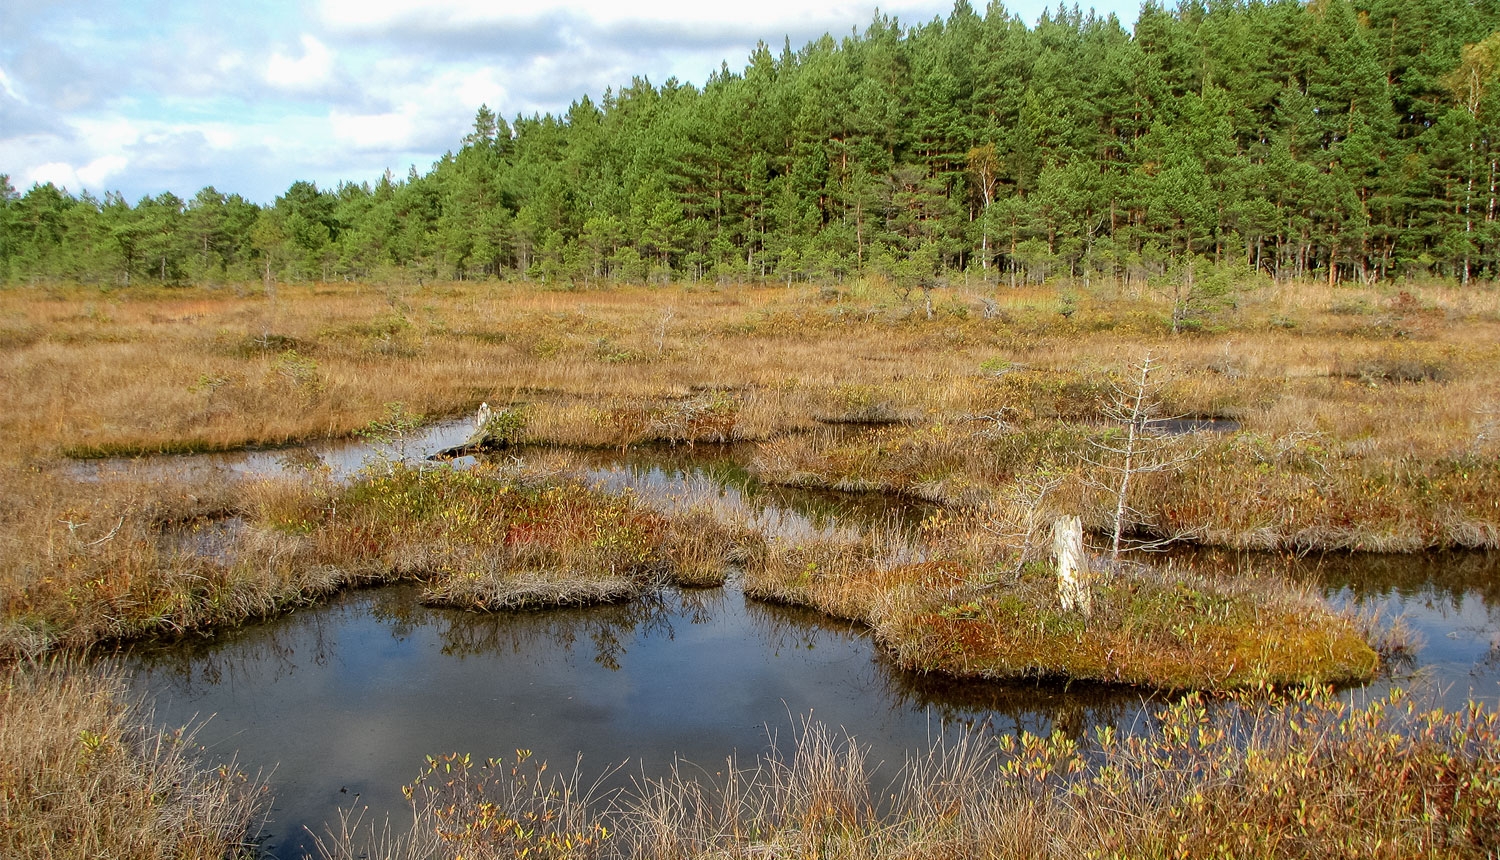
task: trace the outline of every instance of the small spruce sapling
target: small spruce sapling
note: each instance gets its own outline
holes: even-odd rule
[[[1226,267],[1213,264],[1195,256],[1190,256],[1173,266],[1166,278],[1166,292],[1171,304],[1171,327],[1173,334],[1201,329],[1206,315],[1222,310],[1233,303],[1233,282],[1231,273]]]

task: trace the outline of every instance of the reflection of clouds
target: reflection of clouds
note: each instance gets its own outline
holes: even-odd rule
[[[812,609],[750,600],[745,600],[745,611],[750,627],[770,648],[773,656],[785,651],[814,650],[835,637],[842,639],[864,635],[864,627],[856,623],[837,619]]]
[[[771,537],[794,541],[825,537],[856,538],[864,528],[909,535],[935,509],[928,504],[871,493],[855,494],[760,485],[742,466],[750,453],[743,449],[717,450],[707,446],[697,449],[644,449],[618,453],[580,452],[589,479],[612,491],[630,490],[643,500],[663,510],[684,510],[702,506],[741,521]],[[472,428],[469,418],[434,423],[403,443],[404,451],[386,450],[361,439],[325,441],[273,451],[223,452],[138,458],[111,458],[68,465],[71,476],[93,480],[117,473],[194,480],[224,479],[225,475],[274,476],[306,470],[308,464],[324,463],[336,479],[347,480],[382,457],[416,462],[463,442]],[[522,450],[523,459],[546,455],[548,448]],[[456,469],[471,466],[474,460],[467,457],[448,462]],[[515,452],[493,455],[509,462]]]
[[[647,449],[627,451],[623,454],[597,453],[585,458],[591,478],[610,490],[631,489],[647,502],[671,511],[705,506],[723,515],[738,519],[769,536],[792,540],[808,540],[820,537],[856,537],[861,529],[872,528],[910,532],[935,509],[929,504],[872,493],[844,493],[762,485],[751,476],[743,465],[754,453],[744,445],[721,449],[705,446],[698,448]]]
[[[745,759],[813,719],[859,741],[883,767],[877,781],[936,741],[973,733],[983,739],[1025,731],[1085,738],[1099,725],[1112,725],[1123,735],[1138,735],[1156,726],[1157,707],[1175,699],[1135,689],[1084,684],[973,682],[901,671],[881,654],[866,629],[807,609],[747,601],[736,589],[666,590],[652,600],[626,605],[489,614],[421,606],[419,586],[401,585],[352,592],[329,603],[216,636],[132,649],[126,660],[137,672],[136,688],[180,701],[157,717],[171,725],[218,710],[200,738],[226,756],[235,749],[250,770],[280,763],[272,777],[281,856],[294,856],[303,823],[318,831],[356,791],[377,815],[402,816],[400,786],[417,773],[423,755],[462,750],[480,757],[506,755],[519,745],[563,767],[581,753],[589,775],[628,755],[633,761],[625,773],[660,774],[675,758],[715,769],[736,749]],[[1486,639],[1482,680],[1493,694],[1498,645]]]
[[[338,643],[328,635],[328,613],[344,611],[341,606],[290,615],[211,635],[190,634],[174,640],[148,641],[128,646],[123,651],[125,662],[139,677],[140,685],[154,688],[163,685],[186,697],[198,696],[207,688],[220,686],[239,687],[270,684],[291,676],[305,663],[324,666],[337,651]]]

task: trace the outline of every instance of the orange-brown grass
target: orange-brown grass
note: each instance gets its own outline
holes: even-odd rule
[[[1091,617],[1061,610],[1057,602],[1055,578],[1049,570],[1036,570],[1001,587],[975,589],[943,600],[922,599],[931,592],[919,584],[908,584],[893,597],[897,610],[884,612],[875,625],[876,636],[893,651],[899,666],[960,676],[1002,678],[1029,676],[1089,679],[1169,688],[1236,689],[1261,683],[1362,682],[1373,676],[1379,662],[1356,623],[1330,612],[1319,598],[1299,595],[1283,583],[1259,581],[1255,577],[1205,578],[1125,568],[1104,578],[1093,588]]]
[[[1124,530],[1161,538],[1181,536],[1200,543],[1246,549],[1350,550],[1408,552],[1437,548],[1500,548],[1500,457],[1490,452],[1496,446],[1476,432],[1464,448],[1425,456],[1394,443],[1338,443],[1333,433],[1295,432],[1271,437],[1248,428],[1229,434],[1200,433],[1171,443],[1159,457],[1181,456],[1184,462],[1167,472],[1135,474],[1128,501],[1132,509]],[[799,486],[898,493],[960,507],[990,504],[1040,475],[1062,483],[1047,505],[1049,513],[1079,513],[1088,527],[1109,534],[1116,506],[1110,488],[1118,485],[1123,460],[1102,450],[1108,425],[1043,419],[1017,424],[978,422],[912,424],[844,437],[797,436],[770,441],[761,446],[753,466],[761,480]]]
[[[13,480],[34,482],[0,505],[10,575],[0,580],[0,658],[36,655],[54,647],[79,648],[103,640],[231,625],[315,599],[352,585],[420,579],[431,602],[490,609],[600,602],[632,598],[664,582],[701,586],[721,584],[729,562],[754,535],[701,509],[665,514],[626,494],[604,492],[558,474],[558,463],[546,463],[548,474],[509,474],[488,466],[465,472],[433,466],[377,468],[342,486],[314,473],[254,481],[223,478],[204,486],[166,477],[115,477],[96,483],[42,473],[8,475]]]
[[[523,441],[605,446],[763,438],[762,475],[799,484],[901,492],[963,506],[995,504],[1033,481],[1064,478],[1040,508],[1081,514],[1092,529],[1108,529],[1112,507],[1080,460],[1102,428],[1102,401],[1127,364],[1149,348],[1167,371],[1159,391],[1167,412],[1234,417],[1241,433],[1216,439],[1184,471],[1136,481],[1130,531],[1178,534],[1230,546],[1412,550],[1433,546],[1495,546],[1500,511],[1500,377],[1500,318],[1494,291],[1424,287],[1396,290],[1264,285],[1248,290],[1196,335],[1171,337],[1160,295],[1101,287],[958,288],[936,291],[933,319],[863,281],[832,302],[804,289],[692,286],[561,293],[508,283],[375,289],[359,285],[281,286],[274,295],[202,289],[101,292],[69,287],[0,290],[0,419],[6,642],[74,642],[227,621],[267,612],[340,586],[442,559],[424,525],[365,567],[342,564],[362,544],[348,533],[325,552],[292,530],[252,527],[235,540],[244,563],[215,565],[162,539],[166,527],[129,498],[210,497],[219,491],[111,483],[83,486],[51,476],[57,454],[219,448],[350,433],[387,413],[388,403],[433,416],[465,411],[481,402],[527,404]],[[792,435],[822,422],[907,421],[853,439]]]
[[[0,855],[13,860],[96,860],[155,860],[168,857],[184,860],[218,860],[251,855],[268,799],[258,785],[231,766],[212,769],[201,764],[191,731],[155,729],[149,711],[129,699],[119,672],[65,661],[41,664],[15,663],[0,667]]]
[[[1500,401],[1493,374],[1500,328],[1491,293],[1416,288],[1408,301],[1393,292],[1259,287],[1201,334],[1173,338],[1164,326],[1160,297],[1098,287],[1082,293],[1075,313],[1058,314],[1058,288],[939,290],[932,320],[867,286],[832,304],[808,289],[679,287],[560,293],[507,284],[460,284],[411,289],[352,286],[280,287],[274,297],[204,289],[102,293],[81,287],[0,291],[0,391],[11,408],[0,420],[10,455],[226,448],[353,432],[382,414],[385,403],[402,402],[413,412],[439,416],[472,409],[479,402],[533,401],[532,430],[536,440],[612,446],[646,440],[759,439],[816,423],[986,416],[1022,422],[1037,418],[1088,419],[1108,373],[1148,349],[1182,376],[1168,404],[1177,411],[1235,416],[1273,435],[1310,430],[1378,449],[1407,446],[1424,459],[1470,444],[1479,411]],[[1347,395],[1329,403],[1329,383],[1350,383]],[[1430,417],[1407,438],[1390,427],[1415,424]],[[979,313],[982,300],[1000,309],[993,317]],[[1354,305],[1371,313],[1339,312]]]
[[[316,511],[294,510],[274,517],[280,527],[307,533],[315,555],[337,564],[378,571],[381,577],[416,577],[428,582],[424,598],[435,603],[489,609],[588,603],[631,598],[670,580],[695,585],[721,584],[738,534],[703,511],[684,513],[682,523],[642,503],[629,493],[609,493],[567,478],[535,483],[507,478],[495,467],[481,466],[465,471],[397,466],[384,473],[370,474],[334,496]]]
[[[322,550],[294,530],[254,526],[234,540],[240,563],[216,564],[163,540],[164,523],[129,498],[210,497],[218,491],[119,484],[77,485],[49,473],[57,454],[226,447],[349,433],[386,414],[389,402],[432,416],[470,409],[479,401],[528,404],[522,440],[599,446],[766,438],[762,474],[792,483],[901,492],[963,506],[993,504],[1039,478],[1064,477],[1041,509],[1082,514],[1091,528],[1108,529],[1111,505],[1080,460],[1101,428],[1101,402],[1128,362],[1150,348],[1169,372],[1159,388],[1167,412],[1235,417],[1240,434],[1215,440],[1183,472],[1138,480],[1131,502],[1140,513],[1126,528],[1246,547],[1410,549],[1497,545],[1500,384],[1500,321],[1492,293],[1431,287],[1408,291],[1257,286],[1195,336],[1171,337],[1159,295],[1113,288],[1044,287],[938,290],[932,319],[863,282],[832,302],[807,289],[678,287],[559,293],[504,283],[373,289],[359,285],[280,287],[275,295],[204,289],[101,292],[70,288],[0,290],[0,431],[4,489],[6,642],[70,642],[216,623],[271,611],[351,582],[465,561],[457,549],[439,551],[425,522],[359,565],[346,562],[366,544],[349,530]],[[866,436],[825,441],[787,434],[826,422],[908,421]],[[477,564],[467,574],[493,578],[494,571]]]
[[[192,538],[225,517],[241,512],[243,502],[234,483],[191,483],[159,477],[117,478],[100,482],[79,481],[47,473],[0,470],[0,515],[6,575],[0,579],[0,659],[35,655],[53,647],[84,647],[101,640],[235,623],[329,591],[348,581],[341,571],[305,564],[292,547],[264,530],[248,529],[232,539],[237,558],[217,558],[191,550]]]
[[[576,772],[551,777],[522,750],[515,761],[477,762],[462,754],[437,756],[410,789],[414,818],[409,834],[375,839],[348,824],[321,842],[328,860],[543,856],[596,860],[628,857],[709,858],[819,857],[824,858],[1218,858],[1490,858],[1500,835],[1500,761],[1495,714],[1478,706],[1458,713],[1417,712],[1400,692],[1363,707],[1349,706],[1323,688],[1283,696],[1253,693],[1212,704],[1195,695],[1156,709],[1143,731],[1124,736],[1106,727],[1087,735],[985,737],[975,734],[937,739],[926,752],[911,756],[894,777],[881,776],[859,743],[814,723],[801,727],[793,748],[707,770],[706,763],[683,763],[673,774],[609,794],[592,793]]]

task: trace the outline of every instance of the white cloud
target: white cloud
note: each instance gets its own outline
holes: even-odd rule
[[[55,186],[73,191],[79,190],[82,186],[77,173],[71,165],[61,162],[49,162],[30,168],[25,174],[25,185],[53,183]]]
[[[28,170],[24,177],[26,185],[51,183],[76,194],[86,189],[100,190],[110,177],[121,174],[130,163],[125,157],[118,155],[106,155],[92,160],[78,167],[62,161],[53,161],[41,164]]]
[[[412,144],[415,127],[413,117],[408,113],[391,112],[380,114],[358,115],[335,111],[329,117],[333,136],[338,140],[357,149],[405,149]]]
[[[148,128],[162,125],[159,123],[134,121],[118,115],[99,117],[83,117],[73,120],[70,125],[74,132],[73,139],[79,144],[87,147],[104,148],[115,148],[131,145],[141,138]]]
[[[349,31],[381,31],[396,25],[424,22],[427,26],[452,27],[531,21],[557,13],[604,27],[645,22],[690,28],[731,28],[739,32],[801,30],[811,27],[832,27],[841,32],[854,25],[869,23],[877,3],[845,1],[812,5],[804,0],[762,0],[752,4],[730,3],[706,3],[701,0],[657,0],[647,3],[622,3],[617,0],[566,0],[562,2],[518,2],[514,0],[459,0],[324,0],[320,8],[321,18],[330,26]],[[884,13],[924,20],[951,10],[951,2],[924,0],[893,0],[878,4]]]
[[[129,162],[126,158],[120,155],[108,155],[95,159],[77,170],[76,174],[83,187],[102,188],[108,178],[123,173]]]
[[[877,0],[835,0],[827,4],[782,0],[737,4],[682,0],[624,3],[613,0],[323,0],[315,7],[289,0],[264,0],[256,4],[210,4],[181,0],[118,4],[100,0],[7,4],[0,0],[0,167],[16,184],[51,181],[77,190],[121,190],[130,200],[170,190],[186,198],[208,183],[267,203],[294,181],[374,180],[387,166],[402,174],[409,163],[424,171],[444,150],[458,147],[480,102],[506,116],[564,110],[571,101],[627,84],[638,74],[659,84],[670,76],[700,85],[723,61],[738,71],[759,39],[778,49],[785,34],[796,48],[827,30],[838,36],[869,25]],[[909,24],[948,14],[953,0],[878,0],[879,9]],[[1016,0],[1008,9],[1032,20],[1050,0]],[[1138,0],[1110,0],[1133,15]]]
[[[462,75],[457,84],[451,91],[456,102],[471,109],[476,109],[480,103],[487,103],[493,107],[503,104],[507,97],[507,88],[500,80],[495,70],[491,68],[482,68]]]
[[[294,58],[280,52],[273,53],[268,62],[265,72],[265,80],[274,86],[294,91],[304,91],[317,90],[332,80],[334,63],[332,54],[326,46],[313,35],[303,34],[300,39],[303,50],[301,58]]]
[[[18,92],[9,76],[3,68],[0,68],[0,89],[10,98],[23,104],[27,103],[26,99]]]

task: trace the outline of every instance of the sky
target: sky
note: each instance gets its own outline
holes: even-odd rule
[[[504,117],[561,111],[584,94],[594,98],[641,75],[658,84],[670,77],[699,86],[724,63],[740,72],[757,42],[799,47],[826,32],[841,36],[866,28],[877,10],[872,2],[678,0],[526,2],[507,0],[225,0],[8,0],[0,4],[0,170],[20,192],[49,181],[75,194],[118,192],[131,202],[168,190],[187,200],[207,185],[266,204],[300,179],[331,189],[340,181],[374,181],[388,168],[403,176],[411,165],[424,173],[468,131],[482,102]],[[886,0],[879,11],[910,24],[948,16],[953,0]],[[1140,0],[1104,0],[1093,7],[1132,26]],[[1017,0],[1005,7],[1031,25],[1043,11],[1046,0]],[[970,0],[983,13],[984,0]]]

